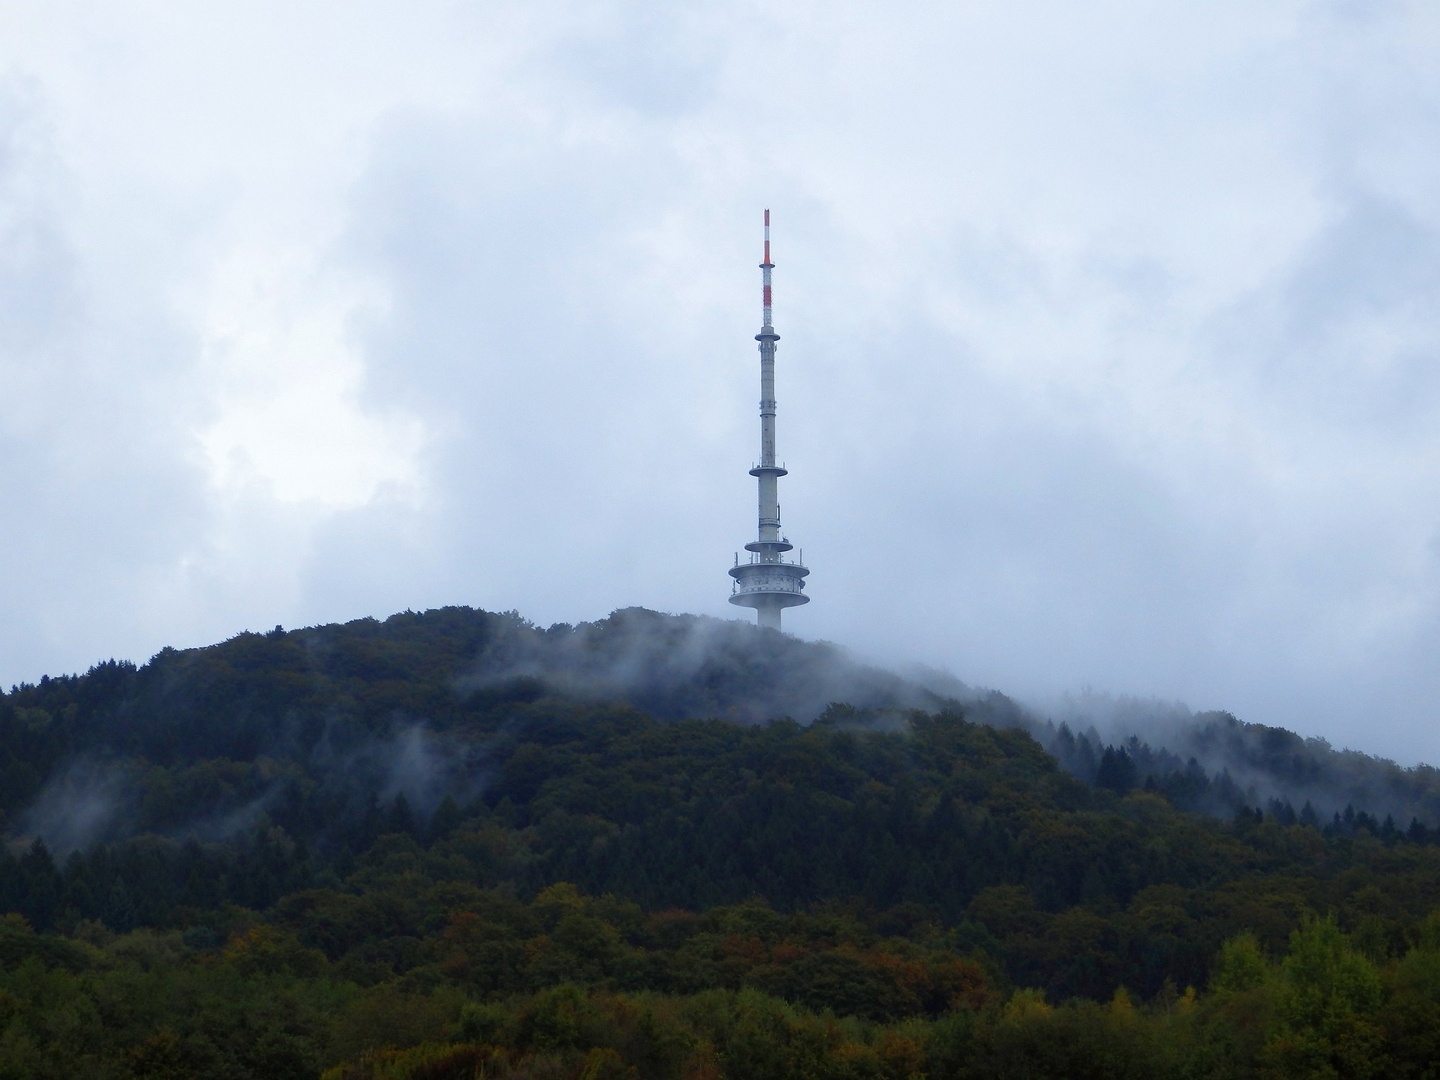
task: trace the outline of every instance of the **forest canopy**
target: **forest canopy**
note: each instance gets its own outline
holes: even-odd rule
[[[904,678],[850,661],[841,651],[734,624],[631,610],[583,627],[534,628],[518,617],[453,608],[304,630],[246,634],[207,649],[164,651],[142,666],[112,662],[0,694],[0,1033],[0,1076],[563,1077],[1426,1076],[1440,1057],[1440,851],[1427,818],[1396,823],[1390,807],[1434,805],[1434,777],[1211,715],[1184,736],[1245,758],[1248,780],[1137,739],[1108,744],[951,680]],[[1314,793],[1374,793],[1377,802],[1324,809],[1256,791],[1286,778]]]

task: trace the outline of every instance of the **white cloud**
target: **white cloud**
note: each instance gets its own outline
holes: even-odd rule
[[[351,508],[369,503],[383,485],[415,488],[419,483],[417,456],[424,436],[419,421],[407,416],[387,417],[361,407],[364,362],[351,341],[357,323],[383,318],[384,296],[361,283],[316,281],[322,275],[306,263],[306,253],[238,247],[227,254],[208,289],[201,319],[201,367],[217,394],[216,417],[199,435],[210,463],[212,481],[222,495],[259,483],[284,503],[314,501],[329,509]]]

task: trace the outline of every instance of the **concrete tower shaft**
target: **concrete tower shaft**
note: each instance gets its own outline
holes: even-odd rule
[[[788,473],[776,460],[775,354],[779,336],[774,330],[772,312],[772,271],[769,210],[764,211],[764,251],[762,269],[762,328],[755,338],[759,343],[761,374],[761,439],[759,463],[749,471],[758,479],[758,539],[745,545],[750,560],[742,563],[737,553],[736,564],[729,572],[734,581],[730,603],[755,608],[758,625],[780,629],[783,608],[805,604],[810,600],[804,593],[804,579],[810,572],[798,561],[785,559],[782,555],[793,547],[781,533],[778,479]]]

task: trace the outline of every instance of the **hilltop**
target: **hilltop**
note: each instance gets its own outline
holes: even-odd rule
[[[517,615],[450,609],[239,637],[205,649],[164,650],[142,666],[112,661],[0,695],[0,795],[8,844],[0,861],[0,1075],[71,1075],[408,1076],[852,1076],[1124,1075],[1181,1075],[1177,1046],[1190,1046],[1186,1075],[1294,1074],[1293,1038],[1312,1030],[1287,995],[1346,971],[1346,1030],[1319,1029],[1307,1046],[1400,1070],[1440,1005],[1440,926],[1430,914],[1440,877],[1433,817],[1396,824],[1395,808],[1434,809],[1435,777],[1216,714],[1187,719],[1160,746],[1137,738],[1108,743],[936,672],[895,674],[858,662],[839,649],[724,621],[630,609],[582,626],[535,627]],[[85,1038],[59,1037],[55,1010],[76,1018]],[[1125,1056],[1125,1068],[1086,1064],[1091,1053]]]
[[[1219,713],[1155,720],[1137,706],[1106,734],[1055,722],[994,691],[978,691],[936,670],[898,674],[859,662],[837,646],[800,640],[733,621],[625,609],[595,623],[538,628],[517,615],[456,607],[296,630],[245,633],[208,648],[162,651],[142,666],[110,660],[79,676],[47,678],[0,695],[0,825],[14,839],[39,836],[60,852],[142,832],[215,840],[245,829],[263,814],[309,840],[335,840],[371,800],[387,804],[402,794],[411,810],[427,818],[447,795],[463,805],[482,794],[502,744],[489,741],[535,708],[627,708],[660,721],[722,719],[745,725],[786,718],[805,725],[841,705],[866,729],[904,726],[907,711],[951,710],[978,724],[1028,731],[1072,776],[1120,794],[1133,787],[1158,792],[1176,807],[1227,817],[1246,810],[1334,829],[1411,830],[1422,840],[1440,819],[1440,773],[1424,765],[1412,769]],[[312,825],[301,801],[320,798],[334,837]]]

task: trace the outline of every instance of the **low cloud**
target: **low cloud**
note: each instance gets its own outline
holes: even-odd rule
[[[860,661],[837,645],[802,641],[740,621],[686,615],[674,616],[632,607],[618,611],[605,619],[576,626],[558,624],[546,630],[529,627],[517,618],[485,648],[473,671],[456,684],[463,695],[513,694],[529,679],[536,691],[592,701],[623,701],[661,719],[719,717],[749,724],[784,716],[807,724],[833,703],[841,702],[861,709],[933,707],[967,688],[939,671],[920,672],[926,682],[915,681]]]
[[[137,770],[123,765],[80,758],[61,768],[43,787],[33,803],[19,818],[18,833],[41,837],[52,851],[64,853],[114,839],[128,831],[138,801]]]

